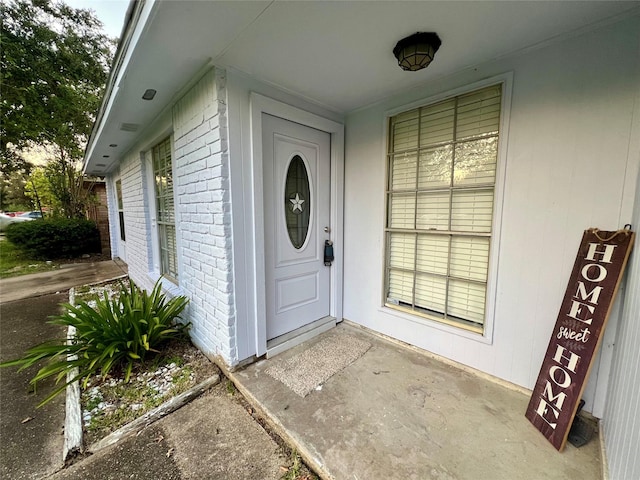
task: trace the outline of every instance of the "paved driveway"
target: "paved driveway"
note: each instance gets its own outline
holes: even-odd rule
[[[52,379],[38,383],[36,393],[31,390],[29,381],[40,368],[35,366],[19,373],[14,367],[0,368],[0,478],[13,480],[39,478],[52,473],[61,467],[62,459],[65,395],[58,396],[44,407],[36,409],[36,405],[45,398],[52,390],[54,383]],[[0,362],[20,357],[27,348],[52,338],[64,336],[64,328],[46,323],[49,316],[58,312],[60,303],[68,301],[68,297],[66,293],[45,295],[33,298],[0,304]]]
[[[51,271],[9,278],[0,280],[0,304],[39,295],[67,291],[72,287],[111,279],[126,274],[126,268],[111,260],[106,261],[63,265],[60,269]]]
[[[39,382],[35,393],[29,383],[39,368],[35,366],[21,372],[14,368],[0,368],[0,478],[13,480],[41,478],[54,472],[62,466],[62,459],[65,395],[60,395],[42,408],[35,408],[52,390],[54,383],[52,379]],[[68,289],[74,286],[106,280],[122,275],[127,272],[113,261],[73,264],[59,270],[0,280],[0,362],[20,357],[27,348],[48,340],[65,337],[65,328],[46,323],[49,317],[60,312],[60,304],[68,301]]]

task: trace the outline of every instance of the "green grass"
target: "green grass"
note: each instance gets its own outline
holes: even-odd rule
[[[193,368],[186,366],[181,369],[180,373],[173,377],[172,381],[173,385],[171,389],[170,394],[177,395],[185,391],[190,387],[191,383],[191,379],[190,377],[193,372]]]
[[[293,450],[290,456],[290,462],[291,464],[287,471],[281,478],[283,480],[296,480],[301,474],[302,462],[297,452]]]
[[[281,478],[281,480],[318,480],[317,476],[309,470],[307,466],[303,462],[300,456],[296,450],[290,452],[287,470]]]
[[[234,383],[230,380],[227,380],[226,384],[226,388],[227,392],[230,396],[234,396],[236,392],[236,388]]]
[[[1,237],[0,242],[0,278],[4,278],[46,271],[50,271],[58,268],[57,263],[53,262],[48,263],[45,261],[35,260],[27,256],[5,239]]]

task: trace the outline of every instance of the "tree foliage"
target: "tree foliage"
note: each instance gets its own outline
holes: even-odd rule
[[[76,164],[81,157],[91,131],[106,80],[114,42],[102,33],[102,25],[90,10],[72,8],[59,1],[49,0],[8,0],[0,5],[2,17],[0,67],[0,83],[2,87],[2,97],[0,103],[0,174],[5,175],[24,168],[24,153],[36,144],[50,147],[55,154],[52,160],[58,164],[57,170],[70,179],[72,170],[77,174]],[[74,188],[69,183],[66,188]]]
[[[34,197],[27,192],[27,188],[29,184],[31,165],[26,164],[24,169],[17,169],[7,173],[6,175],[0,175],[0,208],[9,211],[21,211],[32,210],[37,204]]]
[[[48,216],[55,216],[60,211],[62,207],[52,192],[45,166],[39,166],[33,168],[28,176],[25,180],[24,189],[25,196],[30,199],[30,204],[35,206],[34,208],[38,210],[42,209],[47,211]]]

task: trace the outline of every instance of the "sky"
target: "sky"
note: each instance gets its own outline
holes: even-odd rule
[[[104,24],[104,32],[110,37],[119,37],[121,33],[124,22],[124,18],[129,4],[129,0],[62,0],[68,5],[75,8],[80,8],[93,10],[98,18]]]
[[[129,0],[62,0],[68,5],[75,8],[81,8],[93,10],[104,26],[103,31],[110,37],[114,37],[119,38],[124,22],[124,18],[129,4]],[[36,148],[30,154],[30,162],[37,164],[41,164],[46,156],[50,154],[43,149]]]

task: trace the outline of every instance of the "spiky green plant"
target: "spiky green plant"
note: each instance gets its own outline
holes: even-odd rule
[[[180,296],[167,300],[158,281],[150,294],[130,282],[129,288],[121,286],[120,294],[110,300],[105,292],[103,298],[98,299],[94,309],[84,301],[76,305],[65,304],[65,313],[51,317],[49,323],[75,327],[75,336],[68,340],[56,340],[43,343],[28,349],[22,358],[0,363],[0,367],[18,366],[23,370],[43,360],[49,360],[29,382],[35,385],[39,380],[55,376],[57,388],[41,402],[40,407],[63,391],[68,384],[78,380],[86,384],[91,376],[96,373],[107,375],[115,366],[122,367],[125,374],[125,382],[129,380],[134,363],[143,361],[149,352],[159,352],[158,348],[167,340],[185,337],[189,325],[177,322],[188,303],[188,298]]]

